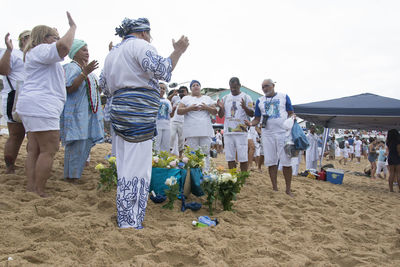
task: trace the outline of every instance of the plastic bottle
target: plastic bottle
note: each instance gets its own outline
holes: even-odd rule
[[[208,225],[206,224],[200,223],[202,222],[193,221],[192,224],[194,227],[198,227],[199,228],[204,227],[208,227]]]
[[[208,226],[216,226],[217,224],[216,220],[212,220],[207,216],[202,216],[198,217],[198,220],[199,222]]]

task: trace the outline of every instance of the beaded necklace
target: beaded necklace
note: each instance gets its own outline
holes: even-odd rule
[[[99,96],[98,92],[99,88],[97,80],[94,78],[96,94],[96,99],[95,104],[93,103],[92,94],[92,85],[89,78],[89,74],[84,80],[85,80],[86,91],[87,93],[90,109],[93,113],[97,113],[99,104]],[[82,67],[78,62],[74,61],[71,61],[77,64],[80,68],[83,73],[83,69]]]

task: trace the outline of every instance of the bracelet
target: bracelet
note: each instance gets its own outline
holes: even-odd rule
[[[79,74],[82,75],[86,80],[87,76],[82,72]]]

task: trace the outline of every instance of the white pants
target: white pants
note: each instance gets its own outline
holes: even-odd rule
[[[231,161],[236,161],[236,154],[237,152],[237,157],[239,162],[248,162],[248,139],[247,134],[226,134],[224,137],[225,149],[225,153],[226,161],[230,162]]]
[[[264,152],[264,163],[267,167],[271,166],[280,165],[284,167],[291,167],[291,158],[288,157],[284,150],[285,134],[267,133],[263,133],[262,139]]]
[[[156,137],[156,141],[155,150],[158,151],[165,151],[169,152],[170,146],[170,129],[161,129],[157,128],[157,132],[158,134]]]
[[[206,154],[206,158],[205,162],[204,171],[208,171],[210,166],[210,152],[211,138],[209,137],[187,137],[186,140],[186,145],[193,149],[194,150],[201,149],[202,153]]]
[[[149,187],[150,187],[152,164],[152,140],[148,140],[140,143],[131,143],[126,141],[121,137],[117,135],[114,140],[116,147],[116,158],[117,172],[118,176],[116,201],[118,226],[121,228],[128,228],[132,227],[141,230],[147,204]]]
[[[386,175],[388,171],[386,164],[386,162],[378,161],[377,162],[377,167],[376,174],[380,174],[383,170],[384,174],[385,175]]]
[[[301,162],[302,154],[300,151],[298,157],[294,157],[291,159],[292,169],[292,175],[296,175],[297,177],[299,170],[299,166]]]
[[[170,139],[170,149],[174,150],[174,149],[176,146],[176,139],[178,143],[178,151],[182,151],[184,148],[183,128],[183,123],[176,122],[172,122],[171,124]]]

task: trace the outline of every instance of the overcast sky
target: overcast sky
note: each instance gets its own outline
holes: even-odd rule
[[[108,51],[108,42],[113,41],[115,45],[120,39],[115,35],[115,29],[125,17],[133,18],[146,17],[150,20],[152,30],[153,44],[161,55],[167,57],[172,51],[172,38],[177,39],[183,34],[189,37],[190,45],[174,70],[171,82],[183,82],[196,79],[202,83],[202,87],[227,88],[230,77],[235,76],[239,77],[243,85],[260,92],[263,78],[271,78],[277,82],[275,90],[288,93],[293,103],[297,104],[370,92],[389,97],[400,98],[400,1],[379,0],[292,0],[260,1],[212,0],[192,1],[186,0],[106,1],[2,0],[1,8],[0,33],[2,37],[9,31],[16,47],[18,34],[24,30],[42,24],[58,28],[61,36],[69,29],[65,11],[69,10],[77,25],[76,38],[83,39],[88,43],[91,59],[97,59],[102,67]],[[5,47],[3,40],[0,47]]]

